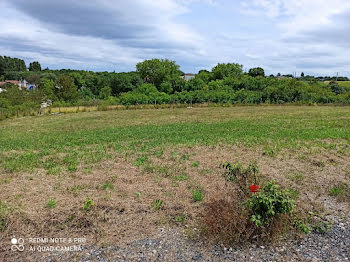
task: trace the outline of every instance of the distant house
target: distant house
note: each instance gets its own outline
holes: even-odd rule
[[[17,85],[20,90],[24,89],[31,90],[35,89],[35,85],[33,84],[28,83],[26,80],[20,80],[22,81],[14,80],[6,80],[2,82],[0,82],[0,87],[5,85],[6,84],[10,83],[16,85]]]
[[[195,78],[196,74],[193,74],[190,73],[186,74],[182,75],[184,76],[179,76],[186,81],[188,81],[194,78]]]

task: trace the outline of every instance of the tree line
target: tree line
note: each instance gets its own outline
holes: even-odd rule
[[[27,70],[24,61],[16,58],[0,57],[0,64],[3,69],[0,73],[0,78],[15,80],[25,79],[29,82],[36,85],[36,89],[32,91],[19,90],[11,84],[6,84],[4,92],[0,93],[0,110],[8,112],[15,110],[38,107],[42,101],[52,100],[54,106],[101,105],[114,105],[118,104],[125,105],[187,103],[200,103],[209,102],[218,103],[249,104],[272,103],[276,104],[291,103],[335,103],[350,104],[350,88],[342,85],[335,81],[330,81],[328,85],[314,77],[304,75],[298,79],[288,75],[284,77],[266,76],[262,67],[252,68],[245,73],[242,65],[235,63],[219,63],[210,70],[200,70],[193,79],[186,81],[180,77],[184,74],[176,62],[166,59],[152,59],[141,62],[136,65],[136,71],[123,73],[109,72],[97,72],[65,69],[57,70],[41,69],[40,62],[32,62]]]

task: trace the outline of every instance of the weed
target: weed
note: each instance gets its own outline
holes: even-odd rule
[[[46,207],[49,208],[55,208],[57,204],[57,203],[56,199],[51,199],[47,202]]]
[[[86,198],[84,202],[83,208],[85,211],[89,211],[94,205],[94,203],[92,199],[88,198]]]
[[[306,234],[310,233],[312,229],[311,228],[311,227],[303,222],[304,221],[300,219],[296,219],[298,220],[294,221],[294,225],[297,229]]]
[[[184,181],[188,179],[188,175],[184,174],[180,174],[174,177],[174,181]]]
[[[240,190],[244,197],[246,194],[246,192],[249,186],[253,184],[258,184],[259,180],[258,175],[258,167],[255,163],[251,164],[248,165],[248,167],[244,167],[241,163],[236,163],[234,164],[227,162],[222,165],[222,167],[227,171],[223,174],[228,182],[234,182],[238,185]]]
[[[199,202],[203,200],[204,196],[204,195],[200,187],[198,187],[192,191],[192,198],[194,202]]]
[[[299,197],[299,192],[298,190],[293,188],[288,188],[290,189],[286,189],[286,193],[294,200],[298,199]]]
[[[199,167],[200,163],[199,161],[195,161],[192,163],[192,167]]]
[[[318,233],[323,234],[327,232],[332,228],[332,224],[331,223],[327,223],[323,221],[320,221],[318,222],[314,225],[312,227],[313,231],[317,232]]]
[[[302,182],[304,179],[304,175],[300,173],[293,173],[291,174],[290,174],[286,177],[289,177],[287,178],[297,183],[302,183]]]
[[[156,210],[160,210],[162,207],[164,203],[162,200],[158,199],[154,200],[151,204],[151,207]]]
[[[183,215],[178,215],[180,216],[175,217],[175,221],[179,223],[183,223],[184,222],[186,217],[184,216],[186,215],[181,214]]]
[[[288,214],[292,212],[295,206],[294,202],[285,190],[280,190],[280,187],[273,181],[271,181],[262,188],[261,192],[254,193],[244,202],[249,208],[252,212],[251,221],[255,223],[256,226],[265,226],[270,224],[273,218],[279,214]]]
[[[190,156],[187,154],[183,154],[181,158],[183,161],[186,161],[190,159]]]
[[[139,192],[137,192],[135,193],[137,198],[141,198],[141,193]]]
[[[341,200],[348,199],[350,200],[350,188],[347,184],[340,182],[335,186],[330,189],[330,195],[334,196]]]
[[[7,204],[5,202],[1,201],[0,202],[0,231],[3,231],[5,228],[7,224],[7,220],[9,213],[9,208]]]
[[[114,190],[114,186],[111,182],[107,181],[102,185],[102,189],[105,190],[112,190],[110,191]]]
[[[141,156],[135,159],[137,160],[134,161],[134,165],[137,166],[141,166],[148,162],[149,161],[147,156],[146,155],[142,155],[144,156]]]

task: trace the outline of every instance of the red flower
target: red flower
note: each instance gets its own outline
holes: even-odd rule
[[[260,192],[261,190],[261,189],[258,185],[252,184],[254,185],[249,186],[250,192],[253,193]]]

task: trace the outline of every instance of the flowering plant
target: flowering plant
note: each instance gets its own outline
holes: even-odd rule
[[[252,184],[254,185],[249,186],[250,192],[253,193],[253,194],[261,191],[261,189],[258,185]]]

